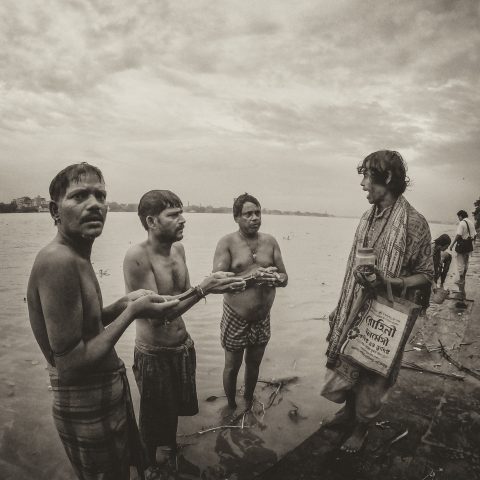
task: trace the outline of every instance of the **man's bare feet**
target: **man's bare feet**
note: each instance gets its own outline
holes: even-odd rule
[[[235,416],[238,409],[237,405],[233,406],[229,405],[231,404],[227,404],[220,409],[220,417],[222,422],[228,422],[232,420]]]
[[[368,435],[368,430],[369,424],[364,422],[357,422],[357,423],[351,435],[343,444],[339,449],[344,452],[353,454],[358,452],[363,446],[366,439]]]

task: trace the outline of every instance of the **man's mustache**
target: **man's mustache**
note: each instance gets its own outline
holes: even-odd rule
[[[99,221],[104,222],[104,219],[102,215],[100,214],[94,214],[86,216],[82,219],[81,223],[84,223],[92,221]]]

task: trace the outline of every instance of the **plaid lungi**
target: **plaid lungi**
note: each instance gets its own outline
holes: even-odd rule
[[[156,446],[165,446],[176,447],[176,436],[178,416],[192,416],[199,413],[195,378],[196,368],[196,354],[193,341],[188,334],[182,345],[172,347],[148,345],[136,340],[135,345],[133,370],[140,394],[140,403],[139,424],[141,437],[147,449],[149,463],[154,463]]]
[[[270,324],[270,312],[263,320],[251,322],[243,318],[236,312],[225,302],[223,304],[223,314],[221,322],[221,344],[224,349],[228,351],[237,351],[242,350],[249,346],[258,345],[266,345],[270,338],[271,333]]]
[[[49,372],[53,395],[53,416],[56,427],[69,459],[79,480],[128,480],[130,476],[130,465],[136,466],[140,479],[144,479],[145,457],[135,419],[125,367],[122,363],[118,370],[86,375],[73,384],[65,384],[59,376],[56,368],[49,366]]]

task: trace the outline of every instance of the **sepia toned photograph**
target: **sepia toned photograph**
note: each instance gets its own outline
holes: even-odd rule
[[[480,3],[476,0],[136,0],[3,0],[0,4],[0,392],[0,480],[480,480],[480,142]]]

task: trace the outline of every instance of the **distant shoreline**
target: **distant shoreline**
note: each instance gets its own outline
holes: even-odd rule
[[[359,219],[359,216],[335,215],[326,213],[291,211],[283,211],[262,209],[262,214],[269,215],[294,216],[302,216],[326,218],[340,218]],[[197,210],[188,206],[183,208],[185,213],[197,213],[201,214],[206,213],[213,213],[232,214],[231,210],[226,207],[221,207],[217,208],[213,207],[201,207],[206,209],[204,210]],[[48,210],[36,211],[38,210],[18,210],[11,212],[0,212],[0,214],[4,214],[11,213],[15,214],[28,213],[48,213]],[[116,209],[109,208],[109,212],[122,213],[136,213],[136,209]],[[455,225],[456,222],[450,222],[439,220],[426,220],[431,224]]]
[[[329,217],[337,217],[334,215],[326,213],[306,212],[294,211],[296,212],[285,211],[267,210],[263,209],[261,214],[272,215],[299,216]],[[201,214],[206,213],[213,213],[232,214],[231,209],[228,209],[228,211],[221,210],[216,208],[211,209],[207,209],[204,211],[187,208],[189,207],[184,207],[184,213],[197,213]],[[17,211],[3,212],[0,211],[0,214],[5,214],[40,213],[49,213],[48,210],[37,211],[39,210],[15,210]],[[109,212],[124,213],[136,213],[137,210],[115,209],[109,208]]]

